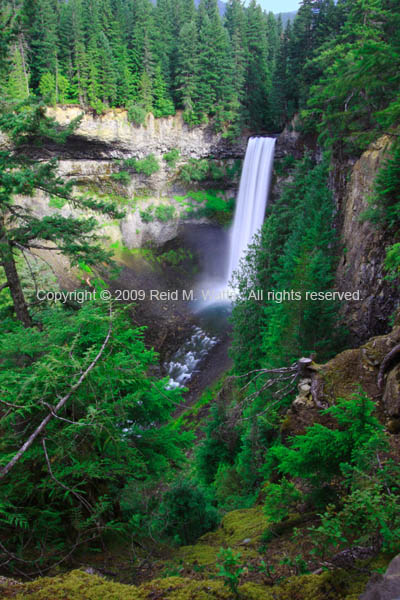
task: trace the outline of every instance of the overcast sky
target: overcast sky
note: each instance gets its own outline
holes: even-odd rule
[[[261,6],[261,7],[269,12],[270,11],[276,14],[284,12],[290,12],[298,9],[300,2],[299,0],[258,0],[258,2]],[[249,4],[249,0],[246,0],[246,4]]]

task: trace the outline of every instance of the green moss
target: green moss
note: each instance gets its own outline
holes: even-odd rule
[[[233,597],[221,581],[216,579],[195,580],[176,576],[153,580],[138,586],[116,583],[95,575],[90,575],[80,570],[76,570],[56,577],[40,578],[27,584],[15,585],[0,584],[0,593],[2,598],[12,597],[16,600],[151,600],[158,598],[162,600],[229,600]],[[377,558],[350,571],[337,570],[325,572],[319,575],[304,575],[290,578],[278,585],[268,586],[248,581],[239,587],[239,599],[244,600],[358,600],[360,594],[364,591],[372,569],[385,569],[392,556],[381,554]],[[209,550],[208,560],[215,557],[215,547],[204,546],[204,560]],[[251,518],[251,512],[247,517],[252,522],[255,515]],[[233,511],[238,514],[244,511]]]
[[[62,600],[66,599],[71,600],[102,600],[106,598],[109,600],[143,600],[147,597],[134,587],[107,581],[103,578],[85,573],[82,571],[76,570],[64,575],[52,578],[41,578],[25,585],[22,592],[16,595],[15,600]]]
[[[234,548],[241,544],[245,538],[251,538],[251,546],[257,546],[260,540],[266,524],[266,521],[260,506],[248,509],[241,509],[229,512],[225,516],[218,531],[204,535],[202,539],[210,543],[220,546],[227,546]]]
[[[261,507],[235,510],[226,514],[217,530],[206,534],[200,538],[196,545],[181,547],[177,553],[177,559],[183,560],[186,563],[204,566],[211,567],[210,572],[214,572],[217,559],[217,555],[221,547],[229,547],[233,549],[240,550],[244,561],[258,556],[258,549],[266,522]],[[243,544],[245,539],[250,539],[250,542]]]
[[[154,580],[144,584],[139,587],[111,582],[97,576],[87,574],[78,570],[53,578],[41,578],[31,583],[24,585],[22,591],[15,596],[15,600],[151,600],[157,598],[168,600],[206,600],[210,599],[221,600],[229,600],[229,595],[222,582],[209,580],[199,581],[176,577]]]

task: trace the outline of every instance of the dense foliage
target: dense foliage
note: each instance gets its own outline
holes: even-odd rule
[[[1,466],[6,465],[47,416],[52,418],[2,481],[0,496],[2,540],[7,540],[1,551],[2,560],[23,558],[26,544],[35,550],[31,559],[36,566],[61,557],[74,547],[83,543],[98,544],[100,538],[110,531],[128,534],[136,530],[137,524],[131,513],[128,518],[121,518],[120,501],[131,481],[146,481],[166,475],[171,465],[178,465],[184,459],[181,450],[191,437],[181,434],[169,424],[170,412],[180,400],[180,391],[165,390],[165,382],[145,374],[156,359],[154,351],[145,348],[142,337],[143,331],[130,325],[126,311],[116,310],[106,304],[87,303],[78,312],[60,308],[50,308],[40,313],[41,328],[24,329],[22,325],[11,321],[5,323],[0,350],[2,399],[1,404]],[[95,359],[104,344],[104,352],[83,381],[82,375]],[[69,399],[58,411],[55,407],[60,398],[70,395]]]
[[[289,520],[294,512],[320,512],[318,525],[311,527],[310,542],[321,555],[355,543],[395,551],[400,538],[398,467],[389,454],[389,437],[374,413],[374,404],[361,392],[320,412],[323,421],[290,438],[290,417],[286,416],[298,383],[289,366],[303,354],[324,362],[343,346],[345,334],[338,319],[338,303],[328,299],[309,299],[308,292],[332,292],[338,252],[330,159],[352,159],[383,132],[393,142],[378,174],[366,218],[395,236],[399,224],[400,146],[398,142],[400,63],[400,12],[397,0],[304,0],[294,20],[283,29],[280,18],[262,11],[255,1],[228,0],[223,18],[214,0],[67,0],[5,0],[0,7],[0,131],[10,139],[0,150],[0,311],[4,321],[0,346],[0,564],[34,574],[52,563],[62,562],[82,546],[95,552],[110,538],[134,546],[144,541],[190,544],[217,525],[222,512],[262,502],[271,527]],[[185,419],[173,417],[182,400],[180,390],[170,390],[160,375],[155,351],[145,347],[142,329],[128,308],[97,300],[64,306],[36,303],[33,288],[50,278],[30,255],[32,251],[62,252],[74,267],[91,275],[90,288],[98,290],[103,283],[94,272],[109,265],[110,252],[104,248],[94,215],[124,216],[112,203],[77,194],[72,180],[65,182],[57,173],[57,160],[35,160],[35,150],[50,142],[56,154],[80,120],[63,129],[46,115],[45,105],[74,104],[99,114],[112,107],[126,107],[129,121],[146,127],[147,115],[168,116],[180,110],[189,126],[211,123],[228,137],[244,129],[262,132],[297,127],[313,151],[277,161],[280,193],[268,207],[265,224],[233,279],[239,294],[232,313],[232,376],[214,394],[201,441],[191,453],[192,434],[180,431]],[[215,190],[201,190],[202,183],[232,181],[241,166],[239,160],[230,168],[211,158],[181,160],[179,149],[162,150],[164,155],[116,161],[111,179],[122,187],[130,184],[135,174],[146,180],[163,167],[188,194],[174,198],[187,208],[187,217],[206,217],[226,226],[232,218],[233,202]],[[234,550],[224,547],[218,557],[219,575],[235,597],[244,568]],[[177,215],[172,204],[157,203],[140,210],[142,222],[167,222]],[[39,219],[20,198],[32,197],[38,192],[47,196],[54,213]],[[161,252],[157,263],[179,266],[185,258],[185,249]],[[386,266],[397,277],[400,267],[400,242],[388,248]],[[263,384],[269,372],[290,374],[276,385]],[[265,542],[274,534],[270,527]]]
[[[378,550],[382,545],[388,550],[396,548],[400,538],[400,521],[398,516],[399,498],[399,489],[397,484],[398,466],[391,460],[386,461],[384,469],[378,455],[388,450],[388,440],[381,425],[373,413],[376,406],[361,392],[346,400],[338,400],[337,404],[325,410],[323,414],[332,416],[338,428],[315,424],[309,428],[305,434],[294,437],[288,446],[278,444],[271,448],[266,467],[266,474],[270,477],[274,470],[296,480],[296,486],[284,477],[279,484],[267,484],[265,511],[271,523],[282,521],[301,501],[325,509],[320,525],[312,528],[312,538],[316,548],[324,555],[344,544],[375,544]]]
[[[279,198],[267,211],[267,217],[258,241],[249,252],[238,275],[237,283],[240,294],[233,311],[233,337],[232,354],[237,372],[244,373],[260,367],[288,364],[300,356],[314,352],[319,359],[324,359],[335,350],[334,327],[337,317],[337,303],[328,300],[310,301],[305,294],[311,291],[324,291],[332,290],[335,266],[334,206],[328,183],[329,164],[327,160],[315,166],[308,156],[291,166],[291,181],[285,185]],[[264,302],[249,297],[252,290],[264,292]],[[299,297],[291,293],[298,292]]]

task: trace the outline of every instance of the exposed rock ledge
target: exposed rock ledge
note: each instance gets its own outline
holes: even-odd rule
[[[128,155],[140,158],[151,153],[161,155],[174,148],[179,149],[182,156],[186,158],[202,158],[212,156],[216,158],[232,158],[243,157],[247,142],[247,135],[234,142],[230,142],[214,131],[212,125],[202,125],[191,128],[184,121],[180,110],[173,116],[156,119],[151,113],[147,115],[145,124],[138,126],[128,121],[127,111],[123,109],[112,109],[101,115],[96,115],[91,112],[83,112],[79,106],[58,106],[48,109],[49,116],[53,117],[62,125],[66,125],[82,114],[81,122],[74,135],[63,149],[63,156],[77,158],[121,158]]]
[[[371,335],[387,333],[389,318],[398,305],[398,294],[387,279],[384,264],[387,247],[394,243],[394,239],[385,231],[362,219],[362,214],[368,207],[368,200],[372,192],[376,175],[386,156],[391,140],[386,134],[372,144],[352,166],[349,179],[345,186],[345,193],[337,193],[336,198],[339,214],[339,224],[342,246],[342,257],[337,269],[336,286],[339,291],[360,291],[360,300],[344,304],[342,311],[346,325],[350,332],[352,344],[364,343]],[[336,166],[342,177],[346,172],[345,167],[340,164]]]

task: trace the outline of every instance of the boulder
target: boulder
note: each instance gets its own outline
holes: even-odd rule
[[[400,555],[397,555],[390,563],[383,577],[375,576],[368,583],[366,591],[360,596],[359,600],[400,600]]]
[[[397,420],[400,416],[400,365],[398,365],[390,371],[387,377],[383,399],[385,410],[388,416]]]

